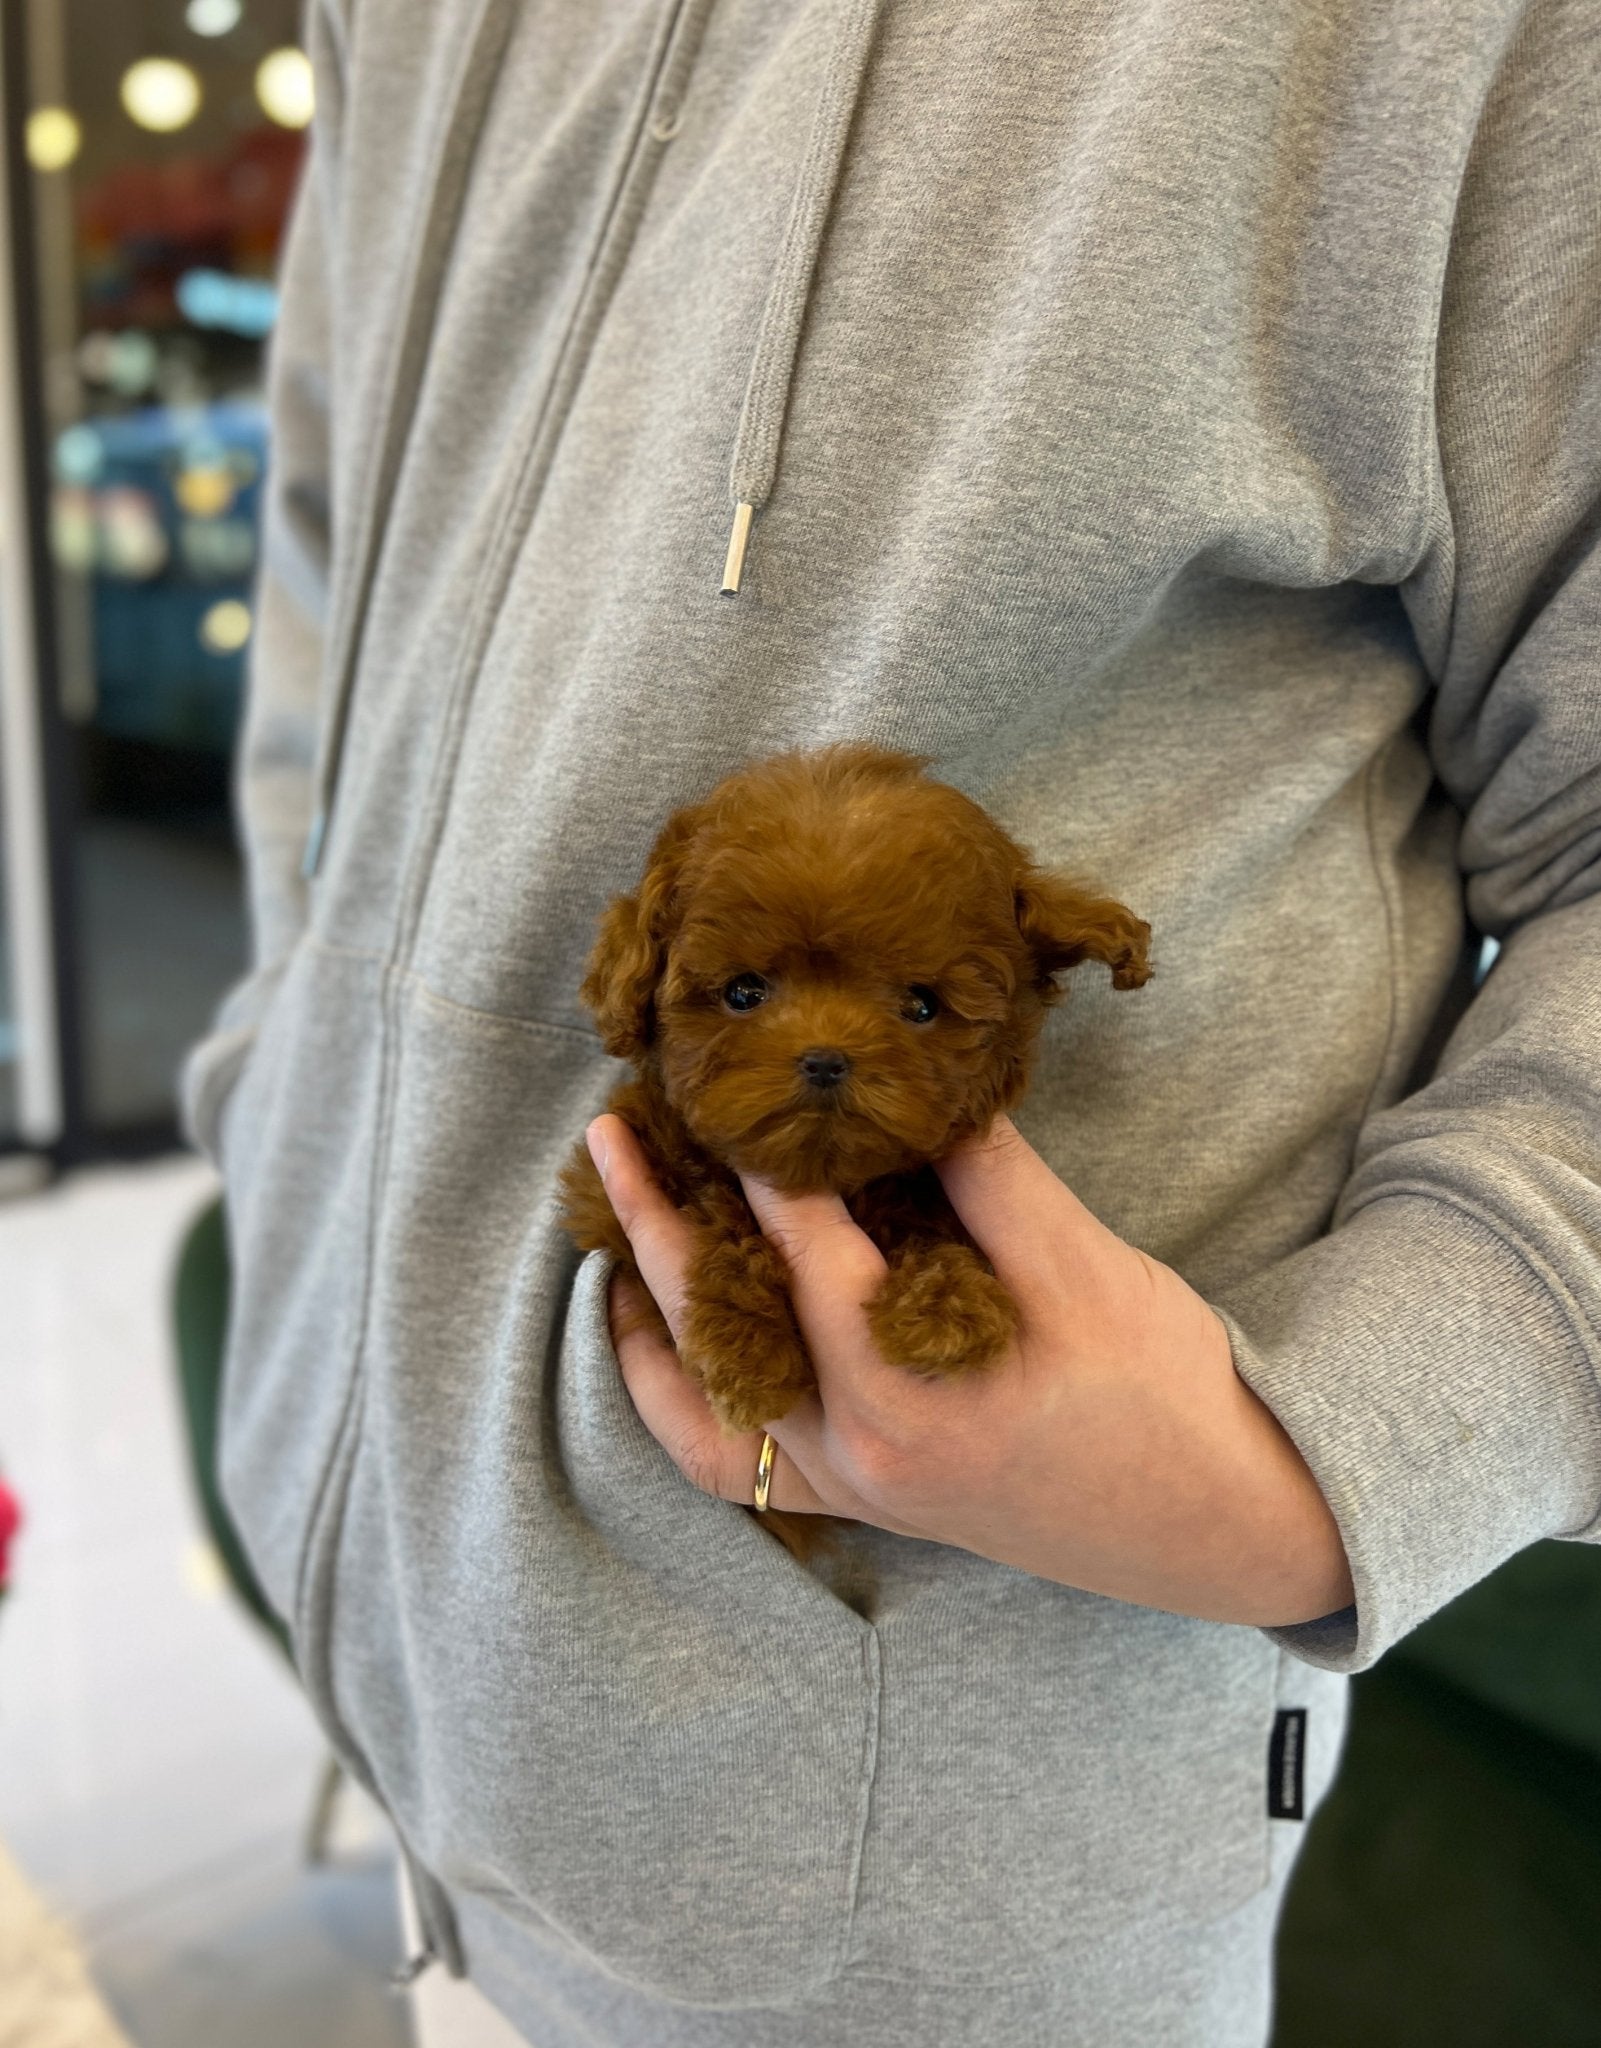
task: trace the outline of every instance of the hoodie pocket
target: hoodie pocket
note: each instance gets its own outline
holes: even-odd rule
[[[251,974],[229,992],[205,1037],[193,1047],[184,1062],[180,1086],[182,1123],[186,1136],[227,1176],[223,1127],[246,1068],[252,1063],[266,1019],[288,971],[291,955]]]
[[[883,1571],[875,1610],[882,1655],[882,1729],[871,1827],[865,1844],[852,1961],[873,1972],[962,1985],[1002,1984],[1069,1973],[1131,1927],[1192,1926],[1221,1918],[1261,1892],[1270,1880],[1267,1775],[1280,1654],[1259,1631],[1210,1624],[1100,1598],[950,1550],[918,1558],[903,1539],[875,1534],[871,1545]]]
[[[224,1494],[269,1601],[295,1632],[298,1583],[309,1529],[353,1383],[354,1326],[365,1247],[377,1098],[379,963],[365,956],[331,952],[307,940],[296,949],[229,1091],[217,1103],[215,1133],[223,1168],[232,1271],[229,1334],[219,1442],[219,1472]]]
[[[579,1257],[555,1222],[555,1171],[617,1076],[590,1036],[463,1010],[411,984],[406,993],[352,1460],[319,1520],[314,1577],[331,1571],[323,1710],[358,1755],[420,1861],[452,1890],[551,1928],[605,1971],[658,1995],[707,2006],[763,2005],[827,1984],[844,1960],[876,1743],[876,1641],[870,1628],[791,1559],[741,1508],[699,1493],[643,1428],[624,1384],[606,1326],[607,1261]]]
[[[647,1993],[717,2010],[767,2006],[821,1989],[846,1969],[973,1986],[1062,1974],[1130,1925],[1213,1920],[1268,1884],[1266,1774],[1279,1656],[1263,1636],[1108,1602],[942,1547],[865,1530],[871,1622],[804,1571],[739,1507],[699,1493],[643,1427],[622,1378],[606,1325],[607,1260],[578,1257],[555,1220],[556,1171],[619,1075],[586,1034],[465,1009],[410,982],[402,994],[361,1357],[314,1309],[361,1296],[365,1205],[330,1156],[331,1194],[313,1197],[272,1143],[253,1174],[251,1341],[239,1364],[232,1468],[251,1539],[277,1572],[315,1519],[300,1647],[314,1705],[374,1786],[421,1863],[459,1897],[482,1897]],[[291,1069],[338,1150],[369,1170],[375,1136],[367,1078],[311,1059],[333,982],[284,1031],[287,1043],[246,1077],[270,1130],[292,1101],[277,1076]]]

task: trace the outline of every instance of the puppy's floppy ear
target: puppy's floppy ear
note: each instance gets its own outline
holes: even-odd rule
[[[1017,880],[1015,900],[1019,929],[1036,960],[1036,986],[1042,995],[1054,987],[1051,977],[1092,957],[1110,966],[1114,989],[1140,988],[1149,978],[1149,925],[1117,901],[1098,896],[1067,879],[1030,868]]]
[[[594,1016],[606,1051],[618,1058],[635,1059],[649,1043],[654,1033],[654,992],[665,967],[667,947],[677,923],[675,898],[686,854],[702,821],[698,806],[676,813],[662,830],[650,854],[637,894],[615,899],[603,915],[579,994]]]

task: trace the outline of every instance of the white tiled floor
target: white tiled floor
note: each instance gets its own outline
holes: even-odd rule
[[[139,2048],[277,2048],[288,2040],[325,2048],[399,2048],[410,2038],[404,2005],[384,1981],[400,1955],[390,1859],[372,1814],[350,1798],[333,1868],[304,1871],[298,1848],[323,1750],[307,1710],[278,1654],[229,1598],[191,1502],[172,1359],[168,1300],[175,1254],[187,1224],[216,1191],[210,1169],[188,1157],[81,1174],[39,1196],[0,1205],[0,1459],[29,1516],[14,1556],[14,1590],[0,1615],[0,1836],[47,1901],[79,1928],[98,1984]]]

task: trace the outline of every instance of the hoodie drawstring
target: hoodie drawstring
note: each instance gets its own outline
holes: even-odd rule
[[[864,82],[881,0],[845,0],[814,117],[786,229],[764,307],[732,460],[729,491],[735,508],[721,586],[722,595],[738,594],[754,514],[767,500],[774,485],[805,310],[841,170],[851,124]]]

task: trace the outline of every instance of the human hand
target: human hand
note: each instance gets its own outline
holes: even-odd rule
[[[1225,1325],[1187,1282],[1101,1225],[1004,1117],[935,1164],[949,1200],[1021,1312],[1016,1338],[997,1362],[983,1371],[925,1380],[877,1354],[863,1307],[886,1262],[835,1195],[785,1196],[756,1179],[741,1180],[755,1216],[788,1264],[795,1310],[818,1386],[769,1429],[779,1448],[769,1500],[776,1509],[841,1516],[950,1545],[1105,1596],[1221,1621],[1280,1626],[1340,1610],[1354,1597],[1339,1529],[1302,1458],[1269,1410],[1235,1373]],[[693,1484],[728,1500],[750,1502],[762,1432],[729,1437],[669,1343],[638,1328],[616,1340],[625,1383],[645,1424]],[[621,1119],[607,1114],[588,1127],[589,1146],[647,1286],[674,1334],[682,1331],[691,1224],[656,1188],[637,1140]],[[613,1308],[626,1306],[630,1279],[615,1273]]]

